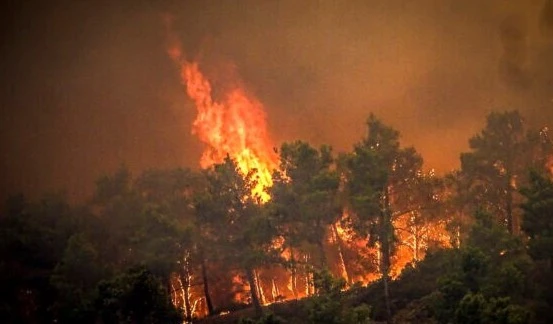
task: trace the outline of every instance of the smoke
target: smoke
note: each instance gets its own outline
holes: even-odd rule
[[[527,42],[526,21],[522,20],[522,18],[512,15],[503,20],[500,30],[500,36],[504,52],[501,61],[501,71],[506,81],[515,85],[522,87],[529,87],[529,80],[525,66],[527,62]]]
[[[301,139],[317,144],[328,143],[340,151],[348,150],[363,136],[365,120],[371,111],[399,130],[406,145],[414,145],[424,156],[426,167],[444,172],[458,166],[458,153],[467,149],[467,139],[483,127],[486,114],[496,109],[519,109],[533,126],[553,125],[553,1],[401,0],[379,1],[165,1],[154,4],[147,1],[102,2],[93,4],[59,0],[51,3],[13,1],[3,10],[2,73],[0,126],[2,195],[16,191],[35,193],[66,186],[69,194],[81,199],[89,193],[96,177],[125,163],[135,172],[151,167],[197,166],[203,146],[190,132],[195,113],[194,106],[184,93],[174,65],[166,54],[166,37],[161,13],[171,13],[176,37],[189,58],[199,61],[202,69],[213,83],[215,97],[226,91],[222,87],[238,80],[264,104],[271,133],[276,142]]]
[[[549,37],[553,37],[553,1],[551,0],[546,0],[543,6],[542,12],[541,15],[541,21],[540,21],[543,34]]]

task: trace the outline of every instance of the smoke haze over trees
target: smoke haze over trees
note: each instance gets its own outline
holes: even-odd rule
[[[8,199],[0,216],[0,251],[4,257],[0,265],[0,314],[2,321],[53,322],[132,322],[173,323],[217,319],[231,323],[238,316],[258,316],[261,322],[320,323],[364,323],[372,319],[407,323],[420,320],[442,323],[490,322],[513,323],[545,323],[551,320],[553,288],[550,283],[552,250],[553,145],[548,128],[539,130],[528,128],[518,111],[489,113],[484,129],[469,140],[471,150],[462,154],[462,168],[444,177],[422,171],[422,158],[413,147],[406,147],[398,140],[400,133],[371,114],[366,123],[367,135],[349,152],[336,157],[328,145],[317,150],[302,140],[283,144],[279,151],[281,166],[273,175],[273,187],[267,189],[271,199],[263,203],[256,187],[255,169],[244,177],[237,162],[229,158],[202,171],[186,169],[150,169],[135,176],[125,167],[97,179],[94,195],[84,204],[71,206],[63,195],[47,195],[33,202],[18,194]],[[238,314],[227,318],[214,316],[219,312]],[[284,318],[274,318],[269,309]],[[510,162],[514,156],[525,158]]]
[[[239,74],[246,85],[266,106],[269,126],[276,144],[300,138],[318,145],[331,144],[337,152],[347,151],[364,132],[360,123],[371,111],[401,132],[407,145],[415,145],[426,161],[425,168],[445,172],[459,166],[458,153],[467,148],[466,138],[478,130],[482,119],[491,111],[518,109],[537,129],[553,120],[552,76],[553,36],[551,1],[390,1],[306,2],[288,1],[270,2],[162,1],[155,4],[145,1],[86,3],[59,0],[47,3],[36,1],[8,1],[2,5],[1,116],[0,120],[2,197],[15,190],[32,194],[65,188],[71,197],[82,200],[92,192],[94,180],[104,172],[116,170],[123,162],[135,171],[156,167],[197,166],[202,146],[190,132],[194,110],[183,94],[172,65],[165,55],[163,14],[174,15],[175,28],[189,57],[198,58],[219,88]]]
[[[255,323],[366,323],[373,320],[403,323],[552,323],[553,189],[553,0],[423,1],[159,1],[80,2],[57,0],[52,2],[12,1],[2,5],[0,61],[0,200],[4,203],[0,216],[0,322],[178,323],[200,321]]]

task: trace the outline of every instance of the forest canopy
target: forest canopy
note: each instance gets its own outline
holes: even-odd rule
[[[469,139],[470,149],[460,155],[461,167],[443,176],[423,170],[423,158],[414,148],[401,146],[400,133],[371,114],[366,122],[366,135],[348,152],[336,156],[328,144],[317,148],[304,141],[285,142],[278,151],[280,164],[272,175],[272,186],[265,189],[271,200],[263,202],[256,188],[255,171],[243,176],[236,161],[230,158],[199,172],[188,169],[150,169],[134,176],[126,167],[97,179],[94,195],[83,204],[70,204],[62,194],[49,194],[35,201],[15,194],[6,201],[0,219],[0,247],[3,258],[0,262],[0,318],[1,322],[174,323],[208,320],[219,314],[251,308],[245,315],[259,318],[259,322],[365,323],[369,320],[434,323],[549,323],[553,304],[552,268],[553,248],[553,143],[547,128],[529,129],[518,111],[489,113],[482,130]]]

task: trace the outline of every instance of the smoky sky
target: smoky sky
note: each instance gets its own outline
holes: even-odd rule
[[[300,139],[316,144],[331,144],[337,152],[348,151],[364,134],[366,117],[372,112],[400,131],[404,145],[413,145],[424,157],[426,167],[445,172],[458,166],[459,153],[468,148],[467,139],[483,128],[485,116],[492,110],[519,109],[533,128],[553,124],[553,0],[533,0],[315,1],[12,1],[2,8],[1,77],[0,98],[1,108],[1,197],[17,191],[32,195],[64,188],[71,198],[81,199],[89,195],[96,178],[125,164],[135,173],[148,168],[197,167],[203,145],[190,132],[196,109],[183,91],[177,69],[165,53],[166,37],[162,16],[172,15],[174,32],[182,42],[188,58],[198,60],[203,70],[213,79],[216,93],[240,76],[241,83],[265,105],[269,130],[276,146],[285,141]]]

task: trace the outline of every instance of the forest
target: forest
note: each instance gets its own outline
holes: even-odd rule
[[[329,145],[316,147],[302,140],[285,143],[278,149],[279,165],[272,174],[271,183],[260,192],[255,171],[243,176],[236,161],[229,157],[207,169],[151,169],[134,175],[125,167],[97,179],[93,196],[81,203],[70,203],[63,193],[51,193],[33,201],[18,193],[9,196],[0,214],[0,323],[371,323],[553,323],[553,142],[549,128],[530,128],[518,111],[492,111],[482,123],[482,130],[468,139],[468,150],[460,154],[460,167],[442,176],[423,167],[423,158],[414,147],[402,146],[400,132],[373,115],[367,117],[365,135],[347,152],[336,154]]]

